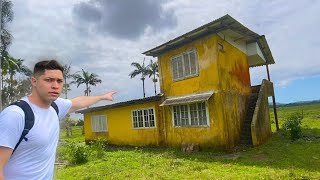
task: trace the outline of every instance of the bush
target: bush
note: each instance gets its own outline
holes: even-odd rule
[[[101,158],[104,157],[105,152],[106,144],[105,140],[98,138],[100,139],[95,140],[97,141],[92,141],[90,144],[90,146],[92,150],[96,155],[97,158]]]
[[[285,119],[285,121],[283,125],[283,129],[286,131],[289,131],[291,139],[294,140],[299,139],[302,135],[301,122],[303,118],[303,116],[302,115],[298,113],[294,113],[294,114],[289,115],[289,117]]]
[[[70,163],[73,164],[82,164],[87,162],[91,152],[90,147],[89,149],[86,145],[77,143],[75,142],[70,142],[68,145],[68,149],[67,153],[69,158]]]

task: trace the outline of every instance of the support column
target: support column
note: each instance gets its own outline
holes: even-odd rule
[[[274,87],[273,89],[273,95],[272,97],[273,103],[274,114],[275,118],[277,132],[279,129],[278,119],[277,115],[276,104],[275,98]],[[266,66],[268,79],[271,83],[270,77],[268,65],[267,63]]]

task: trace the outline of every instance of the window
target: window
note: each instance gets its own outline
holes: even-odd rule
[[[107,130],[107,120],[105,115],[94,115],[96,116],[92,116],[91,122],[92,128],[92,132],[106,132]]]
[[[205,102],[200,102],[196,103],[183,105],[177,105],[173,106],[173,120],[174,126],[178,126],[182,127],[187,126],[207,126],[208,124],[207,110]]]
[[[173,80],[178,80],[194,76],[198,74],[198,70],[197,61],[196,50],[194,49],[173,57],[172,60],[172,70]]]
[[[132,114],[133,128],[148,128],[155,127],[155,112],[153,108],[147,108],[149,109],[144,109],[136,110],[132,111]]]

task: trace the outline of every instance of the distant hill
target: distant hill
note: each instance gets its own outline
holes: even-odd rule
[[[284,104],[286,103],[278,103],[278,102],[276,103],[277,107],[282,107],[295,106],[304,105],[315,104],[319,104],[320,102],[320,100],[314,100],[310,101],[301,101],[290,103]],[[269,106],[273,107],[271,106],[273,105],[272,102],[271,103],[270,101]]]

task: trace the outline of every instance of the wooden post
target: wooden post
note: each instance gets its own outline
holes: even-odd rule
[[[275,118],[277,132],[279,129],[278,119],[277,115],[276,104],[275,98],[274,87],[273,89],[273,95],[272,97],[273,103],[274,114]],[[271,83],[269,71],[268,64],[266,64],[267,73],[268,77],[268,79]]]

